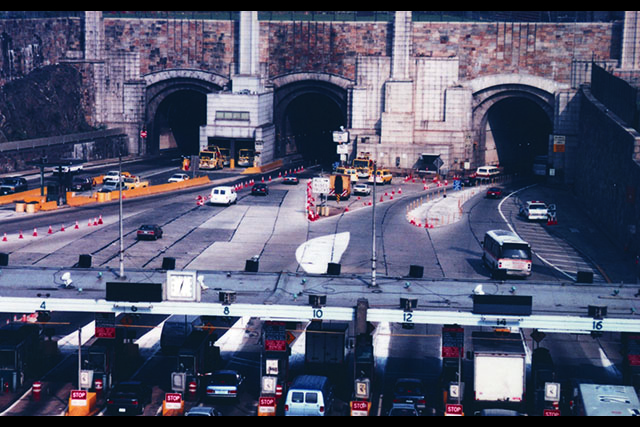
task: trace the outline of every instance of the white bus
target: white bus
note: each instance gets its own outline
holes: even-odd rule
[[[483,247],[483,262],[491,271],[492,277],[497,278],[509,275],[525,277],[531,275],[532,259],[532,254],[530,245],[514,233],[506,230],[491,230],[485,233],[482,245]]]

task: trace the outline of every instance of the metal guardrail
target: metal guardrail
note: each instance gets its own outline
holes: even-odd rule
[[[113,128],[104,130],[58,136],[26,140],[3,142],[5,143],[0,143],[0,152],[15,151],[30,149],[66,144],[90,141],[95,139],[124,134],[126,133],[120,128]]]

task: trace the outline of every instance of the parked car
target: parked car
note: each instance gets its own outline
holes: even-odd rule
[[[220,187],[215,187],[211,190],[210,199],[210,203],[215,204],[222,204],[229,205],[237,203],[237,193],[233,187],[229,186],[218,186]]]
[[[189,180],[189,176],[187,174],[183,173],[177,173],[173,175],[168,179],[168,182],[180,182],[184,181]]]
[[[139,381],[125,381],[115,385],[112,389],[106,401],[106,408],[108,412],[113,413],[126,415],[131,414],[143,414],[145,405],[151,402],[151,388],[143,384]]]
[[[299,182],[298,177],[295,175],[291,174],[287,174],[284,178],[283,183],[286,184],[296,184],[296,186]]]
[[[355,184],[352,188],[353,193],[357,195],[370,195],[371,193],[371,189],[367,184],[363,183],[357,183],[359,184]]]
[[[195,406],[197,407],[193,407],[184,415],[187,416],[222,416],[222,413],[216,409],[212,407],[200,406]]]
[[[115,170],[113,171],[109,171],[105,174],[103,176],[103,181],[119,181],[118,177],[120,176],[125,177],[131,175],[127,172],[122,172],[120,175],[119,171]]]
[[[147,238],[155,240],[162,238],[163,232],[162,228],[156,224],[145,224],[141,225],[137,231],[137,238],[138,240]]]
[[[82,191],[91,190],[93,185],[93,179],[90,177],[79,176],[75,176],[72,180],[71,187],[73,191]]]
[[[501,198],[502,196],[502,189],[498,187],[491,187],[487,189],[486,196],[488,198]]]
[[[256,183],[258,184],[254,184],[251,190],[251,194],[254,195],[258,194],[267,195],[269,194],[269,190],[267,184],[261,183]]]
[[[26,179],[21,177],[9,177],[1,179],[3,180],[0,183],[0,194],[3,195],[16,193],[26,191],[28,190],[28,185]]]
[[[424,411],[426,407],[425,388],[421,380],[413,378],[400,378],[395,382],[393,389],[393,403],[414,405],[418,411]]]
[[[244,377],[236,371],[230,370],[220,370],[205,376],[206,390],[205,388],[206,397],[213,398],[221,397],[222,398],[237,398],[241,386],[244,380]]]
[[[123,191],[127,189],[123,181],[111,180],[105,180],[100,190],[98,191],[102,192],[106,192],[119,191],[121,186]]]
[[[415,406],[410,404],[400,404],[394,403],[388,413],[388,416],[419,416],[419,413]]]

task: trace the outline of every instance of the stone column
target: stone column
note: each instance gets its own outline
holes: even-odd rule
[[[625,11],[625,16],[623,32],[622,51],[620,69],[636,69],[640,68],[640,12],[636,11]]]

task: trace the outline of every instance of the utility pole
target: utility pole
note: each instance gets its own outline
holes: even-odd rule
[[[372,207],[372,254],[371,277],[371,282],[370,287],[377,287],[376,280],[376,227],[375,218],[376,196],[376,178],[377,164],[374,160],[373,165],[374,165],[373,172],[373,184]]]

